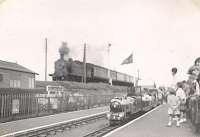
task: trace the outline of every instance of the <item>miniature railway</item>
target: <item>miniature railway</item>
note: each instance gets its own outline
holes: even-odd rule
[[[106,117],[106,113],[108,112],[105,112],[91,116],[88,116],[83,118],[66,121],[61,122],[53,124],[43,126],[30,129],[29,129],[22,131],[12,133],[1,136],[2,137],[47,137],[49,135],[56,135],[57,132],[64,132],[65,130],[69,130],[73,128],[78,128],[79,126],[88,124],[93,121],[98,121],[96,120],[105,119]]]
[[[92,133],[90,133],[82,137],[100,137],[106,134],[115,129],[119,127],[119,125],[117,126],[108,126],[96,131]]]
[[[104,127],[94,132],[88,134],[82,137],[101,137],[105,135],[113,130],[118,128],[122,126],[135,119],[141,116],[147,112],[143,113],[145,112],[139,112],[135,114],[129,119],[125,122],[119,125],[109,126]]]

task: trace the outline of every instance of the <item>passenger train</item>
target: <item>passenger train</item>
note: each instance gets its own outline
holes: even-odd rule
[[[83,77],[83,62],[75,60],[74,62],[71,58],[66,61],[63,57],[55,62],[55,71],[52,75],[51,73],[50,75],[54,81],[74,81],[81,82]],[[107,68],[103,67],[90,63],[86,63],[86,81],[89,82],[103,82],[107,83],[109,80],[108,81],[108,76],[109,70]],[[134,80],[133,76],[132,76],[122,73],[112,70],[110,70],[110,76],[112,80],[113,85],[118,85],[129,86],[133,85]]]

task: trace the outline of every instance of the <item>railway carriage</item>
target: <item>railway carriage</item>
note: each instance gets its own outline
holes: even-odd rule
[[[108,80],[108,69],[106,69],[106,68],[94,65],[93,66],[93,79],[94,81],[98,81],[107,82]]]
[[[129,76],[130,80],[129,82],[132,83],[134,83],[134,77],[133,76]]]
[[[117,72],[113,70],[111,70],[110,73],[111,77],[113,81],[117,81]]]
[[[119,72],[117,72],[117,81],[126,81],[126,79],[124,78],[126,78],[124,74]]]

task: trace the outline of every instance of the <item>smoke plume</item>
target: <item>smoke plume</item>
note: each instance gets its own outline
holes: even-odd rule
[[[59,49],[59,53],[61,54],[68,55],[70,51],[67,45],[67,42],[62,42],[62,45]]]

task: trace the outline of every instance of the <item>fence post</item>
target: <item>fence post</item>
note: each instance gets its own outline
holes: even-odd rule
[[[36,106],[36,116],[39,116],[39,107],[38,98],[39,97],[35,98]]]
[[[1,96],[2,100],[1,107],[1,120],[4,116],[4,97],[2,93]]]
[[[48,111],[48,115],[50,112],[50,97],[48,97],[48,105],[47,107]]]

